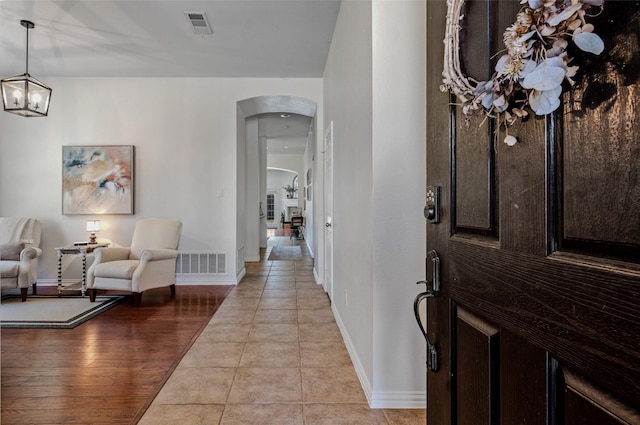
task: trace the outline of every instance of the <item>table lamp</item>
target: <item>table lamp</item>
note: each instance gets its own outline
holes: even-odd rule
[[[90,232],[89,241],[90,244],[94,244],[97,243],[96,240],[96,234],[100,229],[100,221],[98,220],[89,220],[88,222],[87,220],[86,228],[87,232]]]

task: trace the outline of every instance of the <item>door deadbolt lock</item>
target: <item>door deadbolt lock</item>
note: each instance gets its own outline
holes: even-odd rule
[[[426,205],[424,208],[424,215],[427,220],[432,223],[440,223],[440,186],[428,186],[426,193]]]

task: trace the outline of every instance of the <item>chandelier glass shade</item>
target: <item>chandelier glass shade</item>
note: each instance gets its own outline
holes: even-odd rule
[[[28,67],[29,29],[36,27],[31,21],[21,20],[21,25],[26,28],[27,32],[26,61],[26,71],[24,74],[0,80],[3,105],[5,111],[27,117],[43,117],[48,115],[48,113],[52,89],[29,75]]]

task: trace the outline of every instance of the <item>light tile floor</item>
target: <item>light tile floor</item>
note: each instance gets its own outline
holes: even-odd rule
[[[328,297],[314,279],[312,269],[313,263],[303,242],[276,236],[271,238],[260,263],[248,263],[246,276],[229,294],[195,343],[168,380],[139,423],[143,425],[240,424],[267,424],[271,425],[304,424],[425,425],[425,409],[370,409],[333,315]],[[274,245],[300,245],[304,259],[293,261],[267,261]]]

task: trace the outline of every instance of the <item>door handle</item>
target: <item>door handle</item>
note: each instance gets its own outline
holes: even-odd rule
[[[325,222],[325,227],[327,227],[328,228],[332,226],[332,224],[328,222],[326,224]]]
[[[414,314],[419,327],[426,341],[427,347],[427,368],[430,368],[434,372],[438,372],[438,355],[436,345],[431,342],[428,336],[427,332],[422,323],[419,310],[420,303],[424,300],[438,296],[440,292],[440,260],[435,249],[428,252],[427,257],[431,259],[433,264],[432,273],[432,281],[426,280],[416,282],[416,284],[426,284],[426,291],[418,294],[414,300]]]

